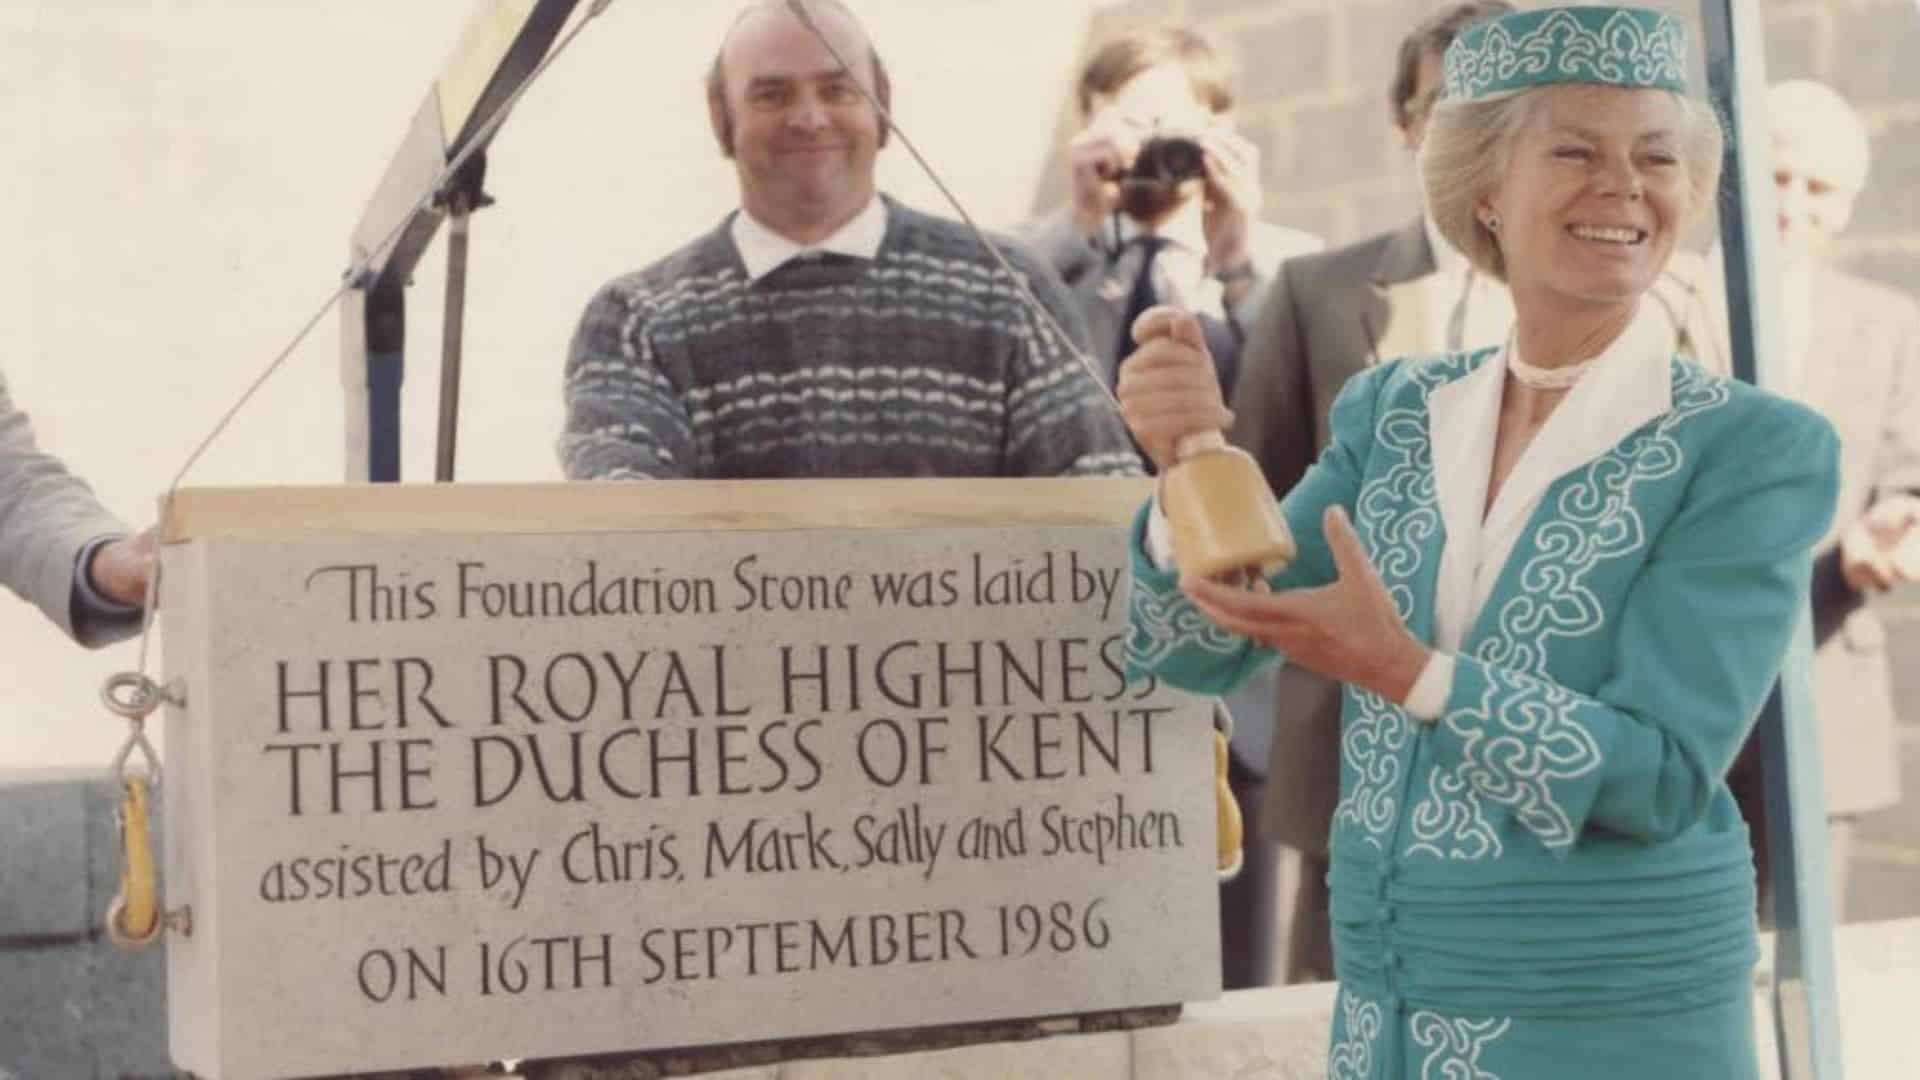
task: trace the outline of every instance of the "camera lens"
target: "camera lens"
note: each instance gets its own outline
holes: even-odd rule
[[[1173,136],[1156,136],[1143,144],[1130,171],[1130,178],[1165,183],[1177,183],[1204,176],[1204,159],[1203,152],[1198,142],[1190,138]]]

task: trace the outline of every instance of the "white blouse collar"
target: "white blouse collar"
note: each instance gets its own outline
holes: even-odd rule
[[[1546,490],[1562,476],[1604,454],[1634,430],[1671,409],[1672,332],[1644,303],[1626,329],[1603,351],[1546,422],[1508,476],[1492,507],[1487,509],[1487,493],[1506,373],[1504,346],[1468,375],[1433,390],[1428,400],[1436,494],[1447,537],[1436,601],[1441,621],[1461,636],[1489,594],[1493,583]]]
[[[1644,303],[1624,331],[1601,353],[1541,429],[1503,486],[1500,502],[1525,504],[1565,473],[1598,457],[1636,428],[1671,409],[1672,333]],[[1506,371],[1504,346],[1470,374],[1434,390],[1428,399],[1436,476],[1442,490],[1441,503],[1473,494],[1465,489],[1478,487],[1478,503],[1470,512],[1476,520],[1483,504]],[[1469,468],[1465,454],[1476,449],[1489,468]]]

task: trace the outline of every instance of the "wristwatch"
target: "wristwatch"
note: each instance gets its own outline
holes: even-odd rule
[[[1223,285],[1229,286],[1255,278],[1256,272],[1251,259],[1246,259],[1232,266],[1216,271],[1213,275],[1214,279]]]

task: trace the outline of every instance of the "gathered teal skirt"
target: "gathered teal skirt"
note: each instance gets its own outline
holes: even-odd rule
[[[1756,1080],[1751,976],[1757,960],[1753,867],[1745,831],[1731,805],[1716,804],[1698,827],[1667,843],[1647,845],[1594,832],[1565,860],[1514,842],[1503,859],[1483,863],[1386,856],[1364,844],[1335,844],[1329,878],[1336,972],[1341,984],[1329,1055],[1329,1076],[1340,1080]]]
[[[1531,1016],[1494,1018],[1456,1015],[1370,998],[1342,988],[1336,1005],[1329,1056],[1329,1080],[1757,1080],[1751,981],[1742,980],[1725,988],[1722,1002],[1661,1014],[1604,1016],[1588,1019]]]

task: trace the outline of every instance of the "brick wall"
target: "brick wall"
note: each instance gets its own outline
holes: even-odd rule
[[[1857,206],[1853,226],[1840,240],[1842,261],[1856,271],[1920,296],[1920,135],[1920,6],[1909,0],[1762,0],[1769,78],[1814,77],[1833,85],[1858,108],[1873,137],[1874,171]]]
[[[1398,38],[1423,15],[1443,5],[1439,0],[1117,0],[1097,7],[1087,39],[1096,43],[1126,28],[1172,21],[1198,26],[1231,52],[1241,67],[1241,126],[1263,149],[1270,219],[1314,231],[1338,245],[1408,221],[1417,206],[1412,165],[1391,128],[1385,94]],[[1769,78],[1814,77],[1831,83],[1858,107],[1873,134],[1875,168],[1839,255],[1856,270],[1920,296],[1920,70],[1920,15],[1913,0],[1759,0],[1765,22]],[[1057,163],[1044,181],[1038,205],[1055,205],[1065,196],[1065,179]],[[1068,101],[1061,107],[1062,140],[1076,121]],[[1694,4],[1675,0],[1664,6],[1693,11]]]

